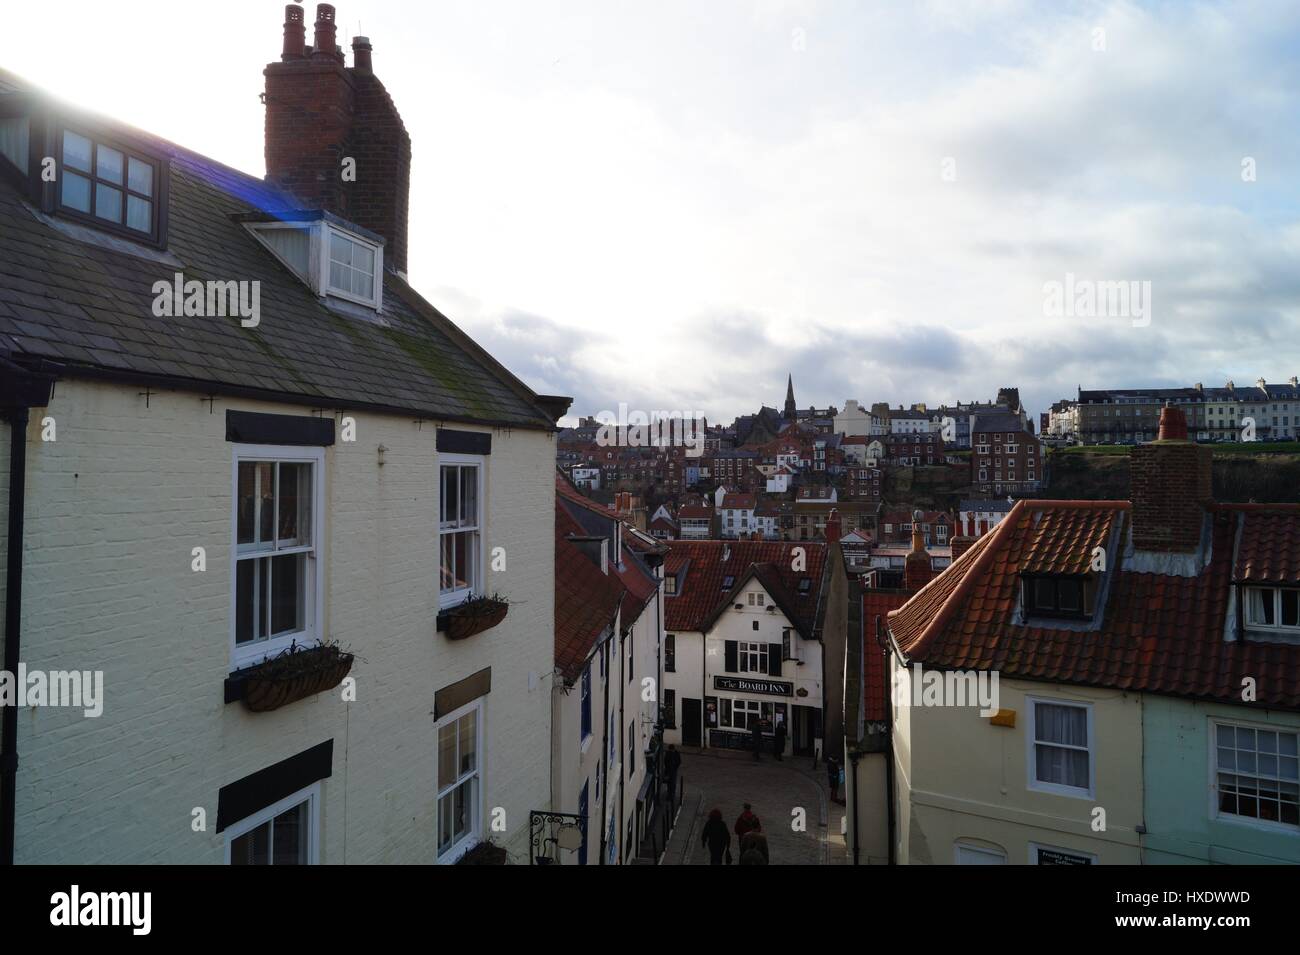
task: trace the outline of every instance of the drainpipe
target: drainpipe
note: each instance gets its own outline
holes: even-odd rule
[[[606,664],[603,668],[604,686],[602,709],[602,724],[603,728],[601,736],[603,750],[597,763],[602,766],[601,793],[601,806],[599,823],[600,835],[600,856],[599,865],[605,865],[607,856],[607,828],[606,824],[608,804],[609,773],[608,756],[609,750],[607,737],[609,724],[610,692],[610,675],[613,665],[613,659],[609,652],[610,647],[608,637],[602,645],[600,651],[606,658]]]
[[[21,640],[21,606],[23,562],[26,434],[29,418],[28,407],[16,407],[5,415],[11,427],[5,613],[4,670],[16,676],[19,667]],[[17,750],[17,706],[0,707],[2,719],[0,726],[0,804],[3,808],[3,818],[0,822],[0,864],[13,865],[15,852],[15,804],[18,757]]]
[[[887,805],[888,865],[896,865],[896,808],[895,799],[896,793],[894,760],[895,756],[893,732],[895,723],[894,716],[894,705],[890,675],[890,667],[892,663],[892,653],[886,651],[887,646],[884,627],[881,618],[878,614],[875,619],[876,625],[876,641],[882,653],[887,657],[883,669],[883,687],[885,695],[887,719],[886,733],[888,741],[886,752],[886,799]]]

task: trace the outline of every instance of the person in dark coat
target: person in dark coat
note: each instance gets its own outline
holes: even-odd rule
[[[745,834],[739,844],[739,855],[738,864],[743,865],[768,865],[770,861],[768,843],[765,834],[758,830],[754,830]]]
[[[834,757],[828,755],[826,759],[830,797],[832,801],[838,801],[839,771],[839,767]]]
[[[734,827],[738,842],[748,833],[752,831],[761,831],[761,823],[759,819],[752,811],[750,804],[745,802],[742,813],[738,818]]]
[[[675,745],[670,744],[664,757],[664,762],[669,798],[670,802],[675,802],[677,797],[677,777],[681,762],[681,754],[675,749]]]
[[[711,865],[721,865],[725,854],[729,854],[731,836],[726,827],[719,809],[714,808],[710,813],[702,834],[702,845],[708,848],[710,853]]]
[[[762,734],[762,725],[760,720],[754,719],[751,724],[750,729],[753,754],[755,760],[761,760]]]
[[[774,737],[774,750],[777,761],[783,760],[783,753],[786,745],[787,733],[784,719],[778,717]]]

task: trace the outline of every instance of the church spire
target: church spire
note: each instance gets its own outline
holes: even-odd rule
[[[793,389],[792,379],[792,375],[788,375],[787,392],[784,407],[784,418],[788,421],[796,421],[796,407]]]

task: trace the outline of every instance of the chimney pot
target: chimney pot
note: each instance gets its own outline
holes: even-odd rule
[[[336,42],[335,9],[331,4],[317,4],[317,15],[314,27],[314,56],[340,56]]]
[[[300,5],[290,4],[285,7],[284,35],[281,61],[286,61],[303,58],[305,39],[304,10]]]
[[[1162,409],[1160,418],[1158,439],[1162,441],[1188,441],[1188,433],[1186,417],[1181,409],[1170,404]]]
[[[366,74],[372,74],[372,47],[368,37],[358,36],[352,42],[354,72]]]

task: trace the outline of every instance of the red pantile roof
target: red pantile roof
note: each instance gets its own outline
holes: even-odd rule
[[[1300,584],[1300,512],[1280,514],[1275,510],[1243,509],[1244,522],[1233,576],[1235,580],[1265,583]]]
[[[751,493],[746,493],[735,492],[725,494],[721,506],[724,509],[753,509],[756,505],[756,495]]]
[[[786,614],[804,636],[812,634],[815,628],[827,545],[815,542],[713,541],[672,541],[665,563],[665,573],[678,575],[676,596],[665,596],[666,630],[697,631],[706,629],[731,600],[731,596],[751,574],[758,573],[760,580],[779,604],[790,608]],[[804,569],[795,572],[792,567],[800,549],[805,559]],[[805,590],[799,589],[804,578],[809,581]],[[731,584],[723,589],[727,576],[732,578]],[[771,565],[759,569],[754,565]]]
[[[876,617],[881,618],[882,629],[889,613],[905,604],[911,595],[911,591],[865,589],[862,593],[863,627],[863,675],[864,719],[869,722],[884,722],[888,717],[887,686],[888,661],[884,650],[877,641],[876,630]]]
[[[601,633],[613,623],[626,593],[625,588],[615,576],[603,574],[598,566],[567,537],[571,535],[583,536],[586,532],[557,501],[555,517],[555,664],[570,685],[576,680]]]
[[[1268,574],[1287,574],[1295,543],[1283,530],[1300,515],[1300,507],[1281,505],[1216,505],[1208,509],[1211,524],[1210,561],[1193,577],[1129,570],[1115,557],[1094,629],[1073,629],[1018,622],[1019,574],[1025,566],[1075,567],[1074,553],[1086,551],[1100,528],[1127,519],[1127,502],[1021,501],[1000,524],[888,619],[892,637],[907,658],[943,668],[998,670],[1002,676],[1107,687],[1242,704],[1243,679],[1255,679],[1258,705],[1300,710],[1300,645],[1227,638],[1234,564]],[[1264,530],[1258,522],[1279,521],[1284,529]],[[1066,557],[1052,558],[1044,541]],[[1242,547],[1234,547],[1241,528]]]

